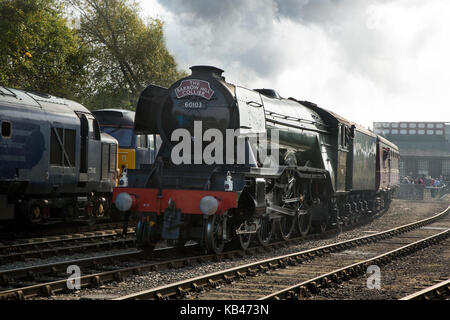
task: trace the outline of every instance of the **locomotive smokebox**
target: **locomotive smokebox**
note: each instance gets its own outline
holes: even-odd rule
[[[227,83],[222,75],[223,70],[213,66],[200,65],[191,67],[192,74],[177,81],[167,89],[151,85],[142,92],[136,109],[135,126],[136,133],[154,134],[160,134],[167,147],[173,145],[171,138],[174,131],[178,129],[184,129],[189,131],[191,136],[195,136],[194,127],[194,122],[201,122],[203,131],[213,128],[220,130],[223,134],[228,127],[234,129],[238,127],[238,115],[236,109],[235,90],[234,86]]]

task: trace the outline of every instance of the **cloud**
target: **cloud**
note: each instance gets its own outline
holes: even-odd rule
[[[252,0],[205,1],[183,0],[161,0],[157,3],[165,21],[167,43],[182,68],[198,64],[210,64],[224,69],[228,81],[248,87],[269,87],[277,89],[283,96],[311,100],[348,118],[369,126],[374,121],[428,120],[433,121],[444,119],[450,122],[450,111],[445,106],[450,97],[448,86],[450,75],[448,59],[450,55],[450,19],[450,3],[445,0],[367,0]]]

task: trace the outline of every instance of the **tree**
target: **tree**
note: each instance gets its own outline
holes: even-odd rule
[[[85,66],[89,58],[88,51],[78,41],[77,32],[69,27],[59,4],[56,0],[0,0],[0,85],[35,90],[69,98],[76,98],[86,83],[86,71]]]
[[[149,84],[167,86],[186,74],[177,70],[176,62],[165,46],[162,21],[151,18],[147,24],[139,17],[139,8],[133,0],[67,0],[78,12],[80,16],[80,34],[85,44],[90,46],[93,53],[92,59],[89,65],[91,85],[92,89],[87,98],[87,104],[95,108],[112,107],[133,108],[141,91]]]

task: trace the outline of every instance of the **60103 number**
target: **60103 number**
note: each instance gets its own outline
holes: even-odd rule
[[[198,101],[189,101],[184,103],[184,108],[189,109],[201,109],[205,107],[203,103]]]

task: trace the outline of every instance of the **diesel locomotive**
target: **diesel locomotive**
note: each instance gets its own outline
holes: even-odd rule
[[[355,123],[310,102],[283,98],[273,89],[248,89],[226,82],[221,69],[209,66],[194,66],[190,76],[179,80],[167,88],[151,85],[141,93],[137,106],[134,127],[137,134],[159,134],[163,141],[154,164],[128,171],[128,188],[114,187],[113,202],[120,211],[137,215],[136,237],[139,247],[151,250],[159,240],[169,240],[181,246],[188,240],[198,241],[208,252],[221,252],[226,244],[233,244],[245,249],[253,242],[265,246],[275,237],[286,240],[297,234],[304,236],[313,231],[318,232],[351,224],[388,206],[398,183],[398,148],[392,143]]]
[[[1,125],[0,148],[0,222],[4,224],[18,222],[20,226],[58,221],[81,221],[92,223],[105,217],[111,204],[112,190],[118,179],[117,164],[118,141],[110,135],[101,132],[97,121],[91,112],[80,104],[72,101],[40,93],[9,88],[0,87],[0,115]]]
[[[99,109],[92,112],[98,121],[100,126],[100,130],[112,136],[117,139],[119,145],[118,156],[118,166],[121,176],[125,168],[130,169],[139,168],[141,164],[151,164],[155,160],[157,151],[161,144],[161,140],[159,136],[154,134],[150,135],[137,135],[134,131],[134,126],[135,112],[130,110],[120,109]]]

